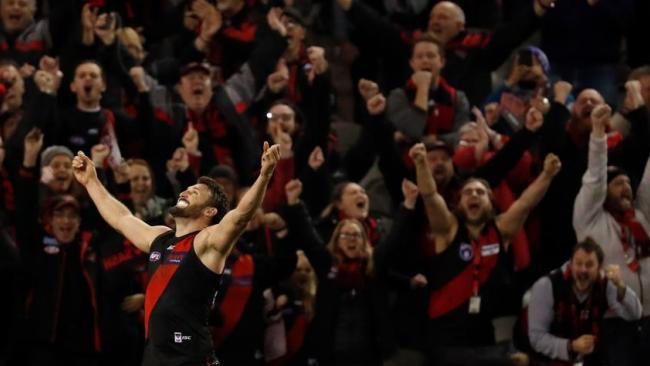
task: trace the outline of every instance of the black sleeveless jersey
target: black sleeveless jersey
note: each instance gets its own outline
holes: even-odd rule
[[[487,223],[476,240],[471,239],[463,220],[459,218],[457,234],[447,249],[434,258],[430,278],[430,296],[429,303],[430,331],[433,343],[440,345],[455,346],[486,346],[494,343],[494,331],[491,321],[500,311],[506,309],[507,298],[513,265],[511,254],[504,249],[502,237],[494,221]],[[480,296],[480,312],[470,314],[469,307],[471,296]]]
[[[169,231],[157,237],[152,243],[149,256],[149,274],[150,278],[145,297],[145,332],[147,338],[143,361],[143,365],[148,366],[212,365],[217,364],[213,354],[212,341],[207,323],[210,309],[222,275],[215,274],[202,263],[195,252],[193,242],[198,232],[191,233],[180,237],[175,237],[175,231]]]

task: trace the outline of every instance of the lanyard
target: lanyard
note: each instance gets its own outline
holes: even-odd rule
[[[638,272],[639,266],[637,259],[637,246],[635,242],[635,239],[629,227],[620,224],[621,230],[621,242],[623,249],[626,263],[630,269],[634,273]],[[632,254],[629,254],[631,250]]]
[[[472,286],[473,296],[478,296],[480,288],[479,271],[482,259],[481,245],[474,241],[473,240],[472,245],[474,252],[474,257],[472,262],[473,268],[473,277]]]

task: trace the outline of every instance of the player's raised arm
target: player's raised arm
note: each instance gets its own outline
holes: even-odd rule
[[[228,212],[220,222],[205,229],[197,236],[197,240],[204,242],[210,247],[223,254],[224,259],[227,256],[238,238],[243,232],[248,224],[263,201],[265,192],[273,174],[274,169],[280,157],[280,146],[276,144],[270,147],[265,141],[261,161],[261,168],[259,176],[254,183],[241,199],[236,208]]]
[[[72,162],[74,175],[78,182],[85,187],[89,195],[102,217],[108,224],[121,233],[139,249],[145,252],[149,252],[150,246],[155,237],[171,229],[164,226],[151,226],[134,216],[127,207],[109,193],[99,180],[97,176],[94,163],[83,152],[79,152]]]

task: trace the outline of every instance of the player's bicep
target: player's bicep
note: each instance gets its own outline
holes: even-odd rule
[[[151,226],[133,215],[132,215],[120,220],[119,225],[117,228],[120,233],[140,250],[144,252],[149,252],[150,246],[155,238],[165,232],[171,230],[171,229],[165,226]]]
[[[509,209],[495,219],[496,225],[502,235],[506,238],[512,238],[523,226],[528,216],[529,210],[522,202],[517,201],[511,205]]]
[[[246,228],[247,221],[239,214],[234,209],[226,214],[222,220],[217,224],[204,229],[197,239],[201,241],[205,241],[205,244],[215,250],[227,255],[236,241]]]

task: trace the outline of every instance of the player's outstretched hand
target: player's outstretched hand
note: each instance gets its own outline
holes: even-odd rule
[[[79,183],[85,186],[91,181],[97,179],[97,177],[95,169],[95,165],[90,158],[89,158],[81,151],[79,151],[72,161],[73,172],[75,177]]]

